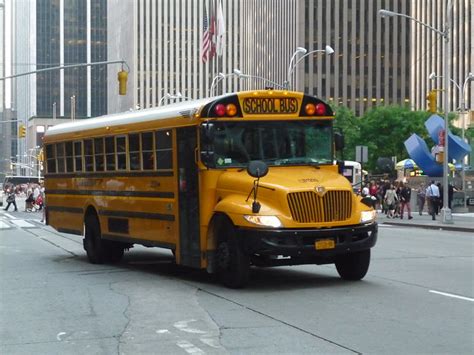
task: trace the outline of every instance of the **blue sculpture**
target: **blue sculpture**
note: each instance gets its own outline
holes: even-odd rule
[[[424,172],[426,174],[431,177],[439,177],[443,175],[443,168],[442,164],[436,162],[435,158],[431,153],[423,139],[416,134],[412,134],[404,143],[405,146],[409,155]],[[459,137],[448,131],[448,145],[449,143],[448,159],[451,160],[461,161],[471,150],[470,145],[465,142]],[[430,136],[437,145],[439,144],[439,139],[438,139],[440,131],[444,129],[444,119],[438,115],[434,114],[425,122],[425,126]]]

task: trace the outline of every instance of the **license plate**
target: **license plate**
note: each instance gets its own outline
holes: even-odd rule
[[[319,240],[315,242],[315,248],[316,250],[333,249],[335,248],[335,241],[332,239],[325,239],[323,240]]]

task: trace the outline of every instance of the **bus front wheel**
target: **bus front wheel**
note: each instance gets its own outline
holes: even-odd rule
[[[216,252],[217,275],[220,282],[226,286],[232,288],[243,288],[247,283],[249,278],[250,266],[250,258],[248,254],[244,252],[235,237],[231,227],[228,227],[226,231],[227,237],[221,240],[218,244]]]
[[[370,262],[370,249],[357,252],[338,256],[335,263],[336,268],[341,278],[348,280],[361,280],[366,274],[368,270]]]
[[[94,264],[103,264],[105,257],[105,247],[104,242],[101,237],[101,233],[98,218],[94,215],[88,215],[85,219],[85,226],[84,247],[86,251],[89,261]]]
[[[85,238],[84,245],[89,261],[94,264],[101,264],[105,262],[112,263],[116,263],[120,261],[124,254],[124,247],[122,243],[102,239],[101,236],[100,225],[97,216],[93,215],[86,216],[85,225]]]

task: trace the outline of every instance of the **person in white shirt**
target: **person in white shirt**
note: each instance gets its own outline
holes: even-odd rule
[[[439,189],[437,185],[436,185],[434,181],[431,181],[430,185],[426,188],[426,199],[428,202],[428,207],[429,213],[432,217],[432,221],[436,219],[436,212],[438,208],[438,206],[440,195]]]

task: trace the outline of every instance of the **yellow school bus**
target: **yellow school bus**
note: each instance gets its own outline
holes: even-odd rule
[[[135,244],[172,249],[177,264],[203,269],[217,274],[220,281],[230,287],[242,287],[248,282],[250,266],[269,266],[311,264],[334,264],[343,279],[358,280],[365,276],[370,262],[370,248],[375,245],[377,237],[376,215],[371,203],[353,194],[351,185],[343,175],[344,162],[335,160],[336,150],[342,148],[343,138],[333,131],[334,114],[329,106],[320,99],[297,92],[274,90],[263,90],[233,93],[197,101],[188,101],[156,108],[132,111],[58,125],[49,129],[44,138],[46,169],[47,222],[58,231],[81,235],[89,261],[93,263],[116,262]]]

